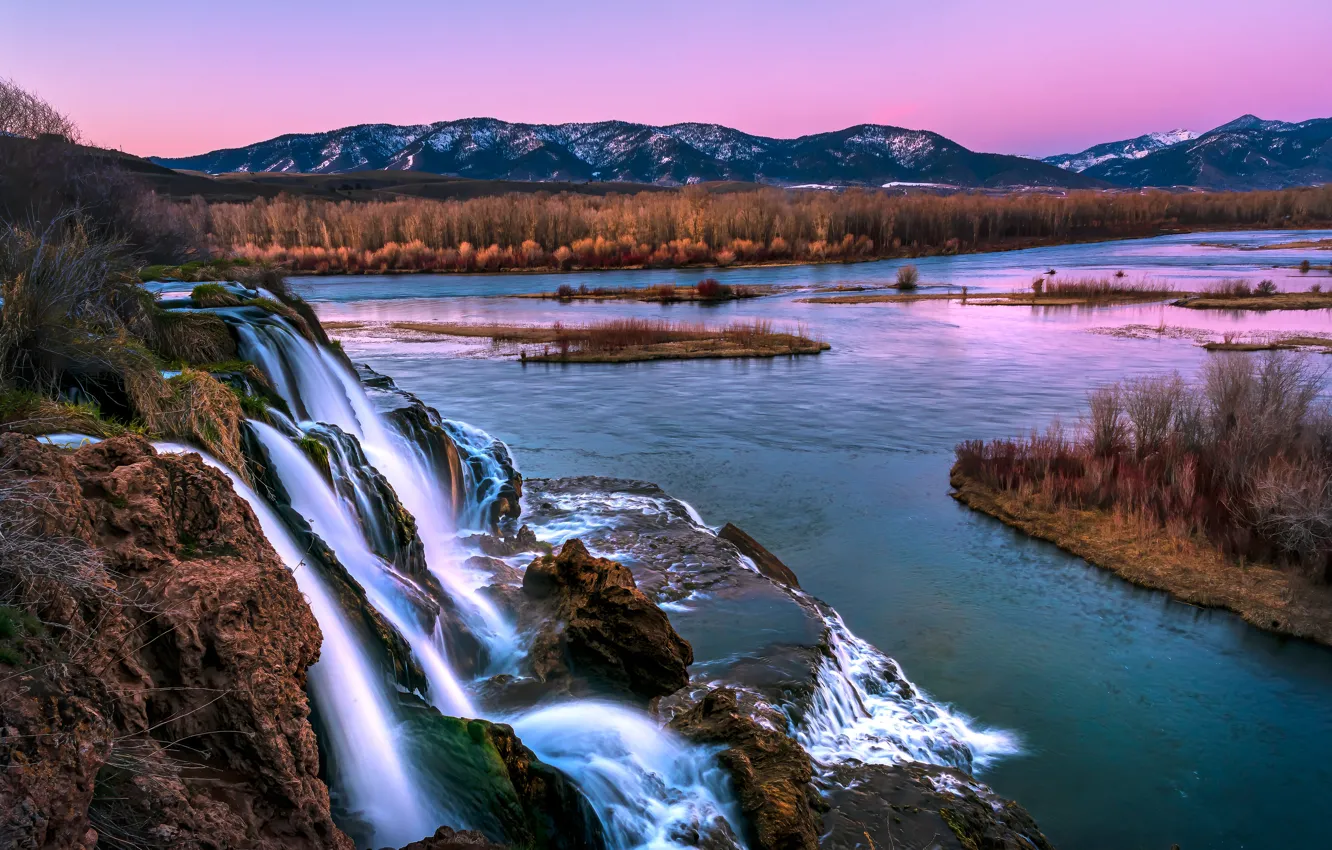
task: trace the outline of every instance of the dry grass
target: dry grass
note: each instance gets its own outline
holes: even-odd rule
[[[1161,300],[1182,294],[1173,290],[1165,283],[1145,278],[1131,281],[1118,277],[1092,278],[1070,278],[1051,277],[1045,280],[1036,301],[1067,299],[1074,299],[1080,303],[1122,303],[1127,302]]]
[[[172,392],[147,424],[155,432],[190,442],[203,448],[239,474],[244,475],[246,470],[242,448],[241,429],[245,416],[236,393],[206,372],[188,369],[166,382]]]
[[[408,322],[394,322],[387,325],[392,329],[424,334],[491,339],[496,346],[517,346],[522,360],[562,362],[625,362],[646,360],[747,357],[769,357],[799,354],[814,354],[832,348],[828,343],[808,337],[800,328],[794,332],[776,331],[768,321],[738,322],[713,329],[704,324],[629,318],[621,318],[581,324],[525,325]],[[345,329],[361,326],[354,323],[330,323],[329,329]]]

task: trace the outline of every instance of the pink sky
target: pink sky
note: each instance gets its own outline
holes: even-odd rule
[[[0,74],[40,93],[77,120],[89,141],[139,154],[184,155],[254,142],[284,133],[325,130],[362,122],[419,123],[485,115],[513,121],[551,122],[619,119],[659,124],[707,120],[766,135],[793,136],[869,122],[933,130],[976,150],[1037,155],[1079,150],[1092,144],[1178,127],[1203,131],[1245,113],[1285,120],[1332,116],[1332,0],[1128,0],[1121,2],[921,0],[914,2],[752,0],[661,3],[406,0],[295,2],[236,0],[230,3],[75,0],[2,0],[0,4]]]

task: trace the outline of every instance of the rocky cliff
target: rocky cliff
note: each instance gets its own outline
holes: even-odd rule
[[[293,578],[263,536],[257,520],[224,476],[191,455],[159,455],[141,438],[126,435],[71,452],[44,446],[28,436],[0,434],[0,485],[5,549],[0,565],[4,610],[26,624],[7,641],[0,671],[0,846],[24,848],[82,848],[118,846],[293,848],[352,847],[331,820],[328,790],[319,777],[319,755],[304,688],[305,670],[317,659],[322,635]]]

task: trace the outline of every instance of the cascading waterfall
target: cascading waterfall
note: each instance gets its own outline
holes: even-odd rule
[[[399,580],[393,577],[389,565],[366,545],[362,530],[328,483],[301,450],[274,428],[259,422],[251,422],[250,426],[266,450],[275,472],[288,487],[293,509],[309,520],[313,529],[330,547],[343,565],[365,590],[372,606],[390,621],[403,635],[424,669],[429,685],[428,699],[444,713],[459,716],[475,716],[475,710],[442,654],[433,632],[428,634],[421,629],[409,599],[402,595]]]
[[[308,422],[333,424],[357,439],[373,466],[387,479],[408,511],[416,518],[429,569],[464,607],[475,631],[488,634],[493,659],[511,659],[516,656],[517,635],[491,603],[478,593],[479,582],[462,569],[451,517],[452,497],[443,491],[421,449],[385,424],[357,378],[336,356],[304,339],[286,321],[265,313],[256,320],[252,310],[218,311],[231,319],[239,334],[241,356],[258,364],[296,416]]]
[[[403,583],[410,581],[373,550],[357,517],[364,499],[342,497],[292,439],[332,424],[358,443],[371,465],[388,481],[405,509],[415,518],[428,569],[454,601],[488,651],[491,673],[519,656],[515,630],[478,591],[482,580],[464,571],[454,523],[452,497],[437,478],[425,450],[384,421],[359,380],[338,357],[305,339],[282,319],[252,308],[224,308],[217,310],[238,332],[241,355],[261,369],[299,422],[279,422],[289,434],[259,422],[248,423],[293,504],[366,593],[369,603],[403,635],[426,673],[430,700],[448,715],[477,716],[464,688],[449,663],[440,622],[424,630]],[[716,834],[740,848],[733,825],[740,823],[727,784],[709,751],[683,742],[645,714],[622,707],[578,701],[507,718],[538,757],[563,769],[578,784],[606,829],[609,847],[617,849],[689,847],[689,829]],[[340,652],[332,670],[351,664],[359,679],[342,678],[333,692],[315,691],[315,703],[332,724],[359,723],[355,714],[338,715],[337,705],[374,706],[372,727],[379,743],[341,739],[342,731],[333,729],[341,788],[370,827],[374,844],[405,843],[431,833],[438,824],[467,827],[442,804],[413,803],[427,783],[411,779],[411,754],[399,753],[387,701],[393,689],[386,676],[375,676],[327,588],[321,588],[306,568],[308,592],[321,625],[330,617],[325,649]],[[460,423],[445,422],[449,436],[468,452],[469,500],[458,513],[462,526],[482,527],[506,473],[490,452],[505,450],[483,432]],[[402,792],[397,804],[411,807],[410,815],[378,805],[391,787]],[[293,549],[290,535],[270,508],[262,507],[281,533]],[[402,776],[405,781],[381,783],[380,776]],[[332,634],[345,643],[329,648]]]
[[[322,739],[338,768],[333,792],[346,798],[345,807],[373,828],[375,841],[399,846],[427,835],[452,816],[440,802],[420,799],[421,781],[412,775],[410,754],[404,752],[383,678],[366,656],[344,614],[318,571],[308,566],[301,549],[281,519],[245,482],[219,461],[193,447],[170,443],[155,443],[156,450],[164,452],[199,452],[205,463],[226,473],[236,491],[252,508],[265,535],[284,564],[291,569],[318,622],[324,637],[319,659],[308,671],[309,690],[327,730]]]
[[[561,769],[575,780],[601,816],[609,844],[615,847],[675,848],[679,834],[714,834],[706,846],[718,848],[743,846],[728,825],[741,823],[739,809],[730,801],[729,781],[707,749],[690,746],[641,714],[612,704],[581,702],[540,709],[510,720],[518,734],[543,760]],[[588,723],[590,712],[596,715],[596,723]]]
[[[950,766],[971,772],[1001,756],[1019,752],[1018,742],[1008,733],[974,728],[967,720],[926,698],[905,677],[896,662],[850,632],[836,612],[818,606],[828,629],[829,656],[821,660],[810,708],[795,729],[796,737],[817,764],[828,765],[850,762],[892,764],[913,761]]]

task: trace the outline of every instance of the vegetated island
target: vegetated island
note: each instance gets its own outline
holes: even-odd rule
[[[1027,291],[970,293],[967,287],[961,287],[961,291],[920,292],[919,273],[914,266],[904,266],[899,270],[893,293],[863,293],[847,295],[820,296],[798,299],[802,303],[835,304],[913,303],[923,301],[956,301],[971,306],[1056,306],[1101,305],[1162,301],[1190,294],[1172,289],[1164,283],[1148,280],[1128,280],[1122,277],[1062,279],[1054,275],[1036,277]]]
[[[1232,242],[1208,241],[1197,243],[1201,246],[1225,248],[1249,251],[1310,249],[1317,250],[1332,250],[1332,239],[1300,240],[1262,245],[1242,245]]]
[[[1297,334],[1271,336],[1267,339],[1239,340],[1228,335],[1220,341],[1205,342],[1201,347],[1210,351],[1226,351],[1249,352],[1307,349],[1319,350],[1323,353],[1332,354],[1332,337],[1313,336]]]
[[[709,278],[689,286],[678,286],[674,284],[657,284],[641,287],[589,287],[585,284],[575,287],[569,284],[562,284],[554,292],[524,293],[504,297],[566,301],[596,301],[622,300],[662,303],[694,302],[701,303],[717,303],[762,297],[776,293],[776,287],[768,285],[728,285]]]
[[[582,324],[527,325],[436,322],[391,322],[377,326],[408,335],[431,335],[490,339],[496,355],[525,362],[612,363],[676,359],[763,358],[815,354],[832,349],[828,342],[807,336],[803,330],[777,331],[768,321],[736,322],[716,329],[700,324],[631,318],[620,318]],[[329,322],[323,328],[333,332],[373,327],[369,323]]]
[[[1332,413],[1322,398],[1325,376],[1305,355],[1276,351],[1257,358],[1224,354],[1209,361],[1197,386],[1184,383],[1177,375],[1140,379],[1097,390],[1090,395],[1088,421],[1072,435],[1057,425],[1023,439],[966,442],[958,446],[950,480],[957,500],[1143,586],[1163,590],[1190,604],[1229,609],[1260,628],[1332,645],[1332,435]]]
[[[1224,279],[1213,284],[1201,293],[1189,295],[1173,302],[1174,306],[1197,309],[1246,310],[1260,311],[1279,310],[1307,310],[1332,309],[1332,288],[1325,292],[1321,284],[1312,284],[1306,292],[1281,292],[1272,280],[1262,280],[1256,287],[1242,279]]]

